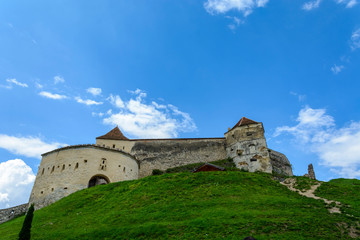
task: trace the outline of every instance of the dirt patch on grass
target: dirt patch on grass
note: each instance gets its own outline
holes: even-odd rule
[[[296,192],[301,195],[306,197],[315,199],[319,200],[323,200],[328,206],[328,209],[330,213],[341,213],[340,209],[341,203],[337,201],[330,200],[316,196],[314,193],[317,188],[321,186],[321,182],[317,182],[313,185],[312,185],[310,189],[304,191],[300,191],[300,190],[295,188],[296,180],[295,178],[288,178],[284,180],[286,181],[280,182],[283,185],[287,186],[289,190]]]

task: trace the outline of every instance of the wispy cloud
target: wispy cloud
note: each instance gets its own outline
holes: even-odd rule
[[[112,93],[107,100],[113,105],[118,108],[123,108],[125,106],[124,103],[120,97],[121,96],[116,95],[112,95]]]
[[[93,95],[93,96],[97,96],[101,94],[102,93],[102,89],[100,88],[96,88],[90,87],[92,88],[88,88],[87,91],[89,93]]]
[[[358,2],[357,0],[337,0],[335,1],[339,4],[343,4],[347,7],[345,8],[351,8],[355,6]]]
[[[52,143],[47,143],[42,140],[38,137],[19,137],[11,136],[3,134],[0,134],[0,148],[2,148],[14,154],[21,155],[28,157],[41,158],[41,154],[63,146],[66,146],[66,144],[54,142]]]
[[[352,32],[350,46],[353,51],[359,48],[360,48],[360,28],[356,29],[356,30]]]
[[[83,99],[79,97],[75,97],[75,100],[79,103],[84,104],[89,106],[90,105],[100,105],[104,103],[102,102],[97,102],[93,100],[87,99]]]
[[[208,13],[213,14],[225,13],[229,11],[234,10],[241,12],[245,17],[252,13],[252,12],[255,8],[264,7],[268,1],[269,0],[207,0],[204,4],[205,9]]]
[[[22,83],[18,81],[14,78],[10,78],[12,79],[6,79],[6,81],[7,85],[0,85],[0,87],[6,88],[8,89],[12,89],[12,88],[14,85],[19,86],[25,88],[29,87],[28,86],[26,83]]]
[[[303,4],[302,9],[308,11],[318,8],[322,0],[313,0],[315,1],[310,1]]]
[[[292,91],[291,90],[290,94],[297,97],[299,102],[301,102],[305,100],[306,99],[306,95],[297,93]]]
[[[56,100],[67,99],[68,97],[64,95],[56,94],[45,91],[43,91],[39,93],[39,95],[44,97]]]
[[[13,159],[15,160],[10,160],[0,163],[0,209],[6,208],[28,202],[28,196],[30,195],[33,184],[35,179],[35,175],[32,170],[23,160],[19,159]]]
[[[360,177],[360,122],[352,122],[348,125],[340,128],[337,128],[333,117],[326,113],[326,109],[314,109],[308,106],[300,110],[297,120],[297,124],[293,126],[283,126],[277,128],[274,135],[275,137],[286,133],[294,137],[295,140],[317,155],[321,161],[320,164],[329,168],[341,177]]]
[[[43,87],[43,85],[37,82],[35,82],[35,87],[39,89],[42,89]]]
[[[138,138],[162,138],[177,137],[179,132],[187,132],[196,130],[196,126],[189,114],[180,111],[177,107],[170,105],[157,104],[156,102],[146,103],[145,99],[146,97],[146,93],[138,89],[135,91],[129,91],[136,96],[125,102],[121,102],[124,104],[116,104],[116,96],[109,100],[112,104],[121,106],[119,112],[115,113],[110,111],[108,116],[103,119],[105,124],[113,125],[117,125],[128,134],[129,134]]]
[[[65,81],[63,77],[59,76],[55,76],[54,79],[54,83],[56,84],[60,83],[64,83]]]
[[[18,86],[27,88],[29,86],[25,83],[18,82],[15,78],[12,79],[7,79],[6,82],[8,82],[10,84],[14,84]]]
[[[335,74],[337,74],[341,72],[344,68],[344,66],[342,65],[338,65],[334,64],[331,68],[330,70]]]

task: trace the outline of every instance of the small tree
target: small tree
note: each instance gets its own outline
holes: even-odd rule
[[[19,240],[30,240],[31,232],[31,228],[33,216],[34,208],[34,204],[31,204],[30,208],[29,208],[24,221],[23,224],[22,228],[19,234]]]

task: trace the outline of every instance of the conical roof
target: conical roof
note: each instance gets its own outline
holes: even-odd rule
[[[258,122],[252,120],[245,117],[242,117],[239,121],[231,130],[237,127],[242,126],[253,124],[257,124]]]
[[[129,140],[128,138],[124,136],[120,129],[119,129],[117,125],[115,128],[110,131],[106,134],[102,136],[97,137],[96,139],[104,139],[121,140]]]

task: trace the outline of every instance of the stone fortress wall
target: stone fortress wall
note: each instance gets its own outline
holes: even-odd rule
[[[209,162],[227,158],[225,146],[225,138],[204,138],[182,139],[145,139],[125,140],[103,139],[98,138],[95,143],[101,146],[115,149],[116,148],[122,149],[122,150],[127,152],[136,158],[140,162],[139,178],[145,177],[152,174],[152,170],[156,169],[165,170],[169,168],[200,162]]]
[[[243,117],[234,127],[224,134],[224,138],[163,139],[127,139],[117,126],[108,133],[95,139],[96,145],[78,145],[65,147],[43,154],[29,202],[34,203],[36,209],[46,206],[76,191],[95,185],[128,180],[133,180],[151,175],[154,169],[165,170],[169,168],[200,162],[209,162],[227,158],[232,158],[237,168],[253,172],[257,171],[278,173],[292,176],[291,164],[284,154],[268,149],[265,138],[263,124]]]
[[[89,187],[90,182],[92,179],[96,186],[96,180],[106,183],[128,180],[138,179],[139,165],[137,161],[131,155],[120,150],[106,148],[93,145],[78,145],[61,148],[48,153],[44,154],[39,168],[29,202],[34,204],[37,209],[48,205],[76,191]]]
[[[16,217],[23,215],[27,212],[28,206],[28,204],[23,204],[17,206],[5,209],[1,209],[0,212],[0,224],[10,220]]]

